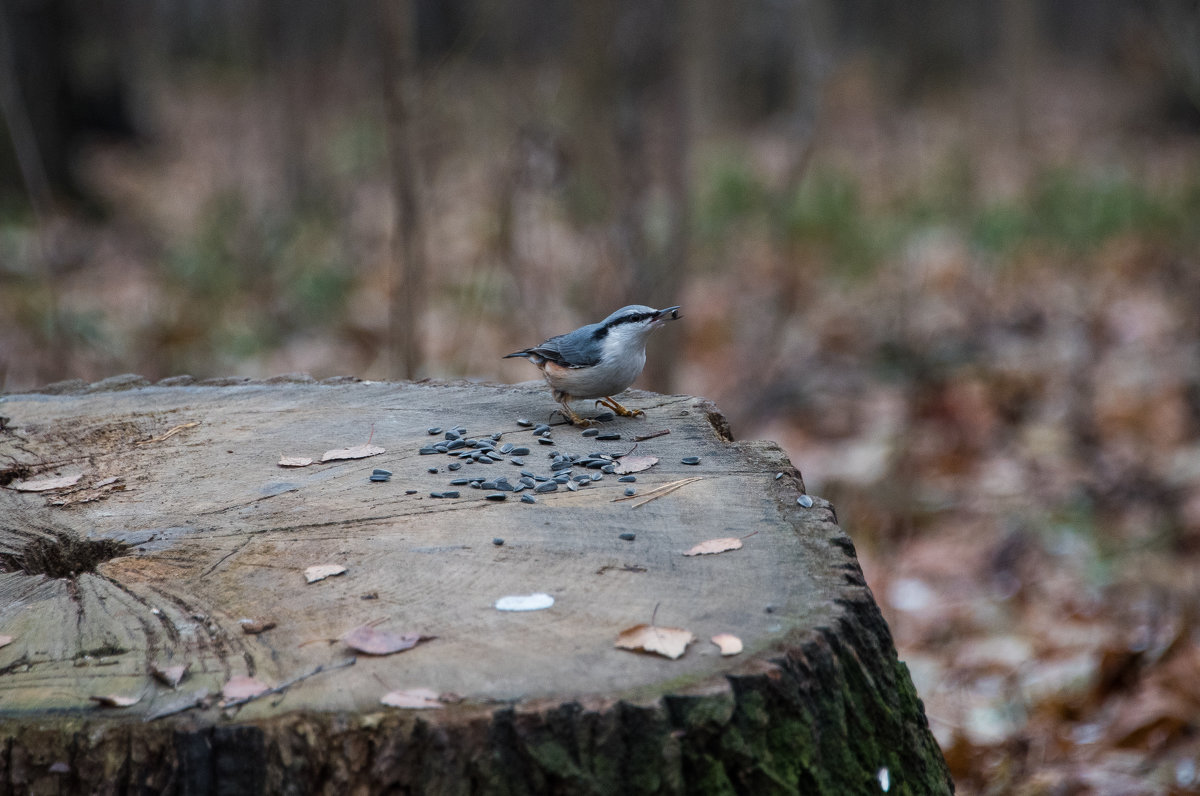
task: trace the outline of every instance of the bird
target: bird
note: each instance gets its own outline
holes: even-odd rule
[[[507,354],[503,358],[523,357],[538,367],[560,405],[560,412],[572,425],[589,426],[596,422],[582,418],[569,406],[573,400],[592,399],[624,417],[644,416],[644,411],[626,409],[612,397],[628,388],[643,370],[646,358],[645,347],[649,334],[669,321],[679,319],[679,306],[657,309],[643,305],[629,305],[615,311],[603,320],[551,338],[537,346]]]

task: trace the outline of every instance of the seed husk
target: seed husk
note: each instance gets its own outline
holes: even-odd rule
[[[783,472],[778,472],[774,477],[775,480],[778,480],[782,478],[784,474]]]
[[[681,463],[688,465],[699,465],[701,461],[699,457],[692,456],[681,459]]]
[[[590,475],[590,481],[597,482],[603,479],[604,475],[603,472],[595,472]]]
[[[579,487],[579,484],[572,482],[568,482],[566,485],[570,491],[578,491]]]
[[[805,494],[798,497],[797,500],[798,504],[805,508],[811,508],[814,504],[813,500],[810,496]]]
[[[537,502],[536,498],[532,495],[525,494],[521,496],[521,502],[526,503],[533,504]]]

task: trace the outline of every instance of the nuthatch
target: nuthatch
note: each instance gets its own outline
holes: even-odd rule
[[[524,357],[540,369],[560,405],[563,416],[572,424],[593,425],[594,421],[584,419],[570,408],[569,402],[579,399],[599,399],[595,403],[605,405],[619,415],[629,417],[644,415],[643,410],[628,410],[611,397],[628,388],[642,371],[646,361],[645,346],[648,335],[655,329],[679,317],[678,306],[658,310],[642,305],[630,305],[617,310],[600,322],[586,325],[568,333],[550,338],[540,345],[509,354],[503,358]]]

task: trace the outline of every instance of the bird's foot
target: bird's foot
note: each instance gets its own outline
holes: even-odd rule
[[[611,397],[606,397],[595,402],[598,404],[602,404],[610,409],[618,415],[625,417],[645,417],[645,411],[640,409],[631,410],[624,407]]]
[[[597,421],[581,417],[564,402],[559,409],[555,410],[571,424],[576,426],[587,427],[597,425]]]

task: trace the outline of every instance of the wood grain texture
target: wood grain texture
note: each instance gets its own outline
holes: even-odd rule
[[[350,787],[438,792],[717,792],[765,783],[763,792],[868,792],[879,769],[888,767],[894,792],[947,791],[950,783],[913,689],[830,505],[819,498],[801,508],[801,475],[772,442],[733,443],[716,407],[698,398],[634,393],[626,405],[646,409],[646,417],[604,423],[623,439],[601,443],[568,426],[554,427],[555,448],[538,445],[516,418],[545,419],[552,405],[544,386],[290,381],[154,386],[123,377],[94,385],[3,397],[0,413],[10,418],[0,437],[0,631],[15,640],[0,650],[0,780],[16,793],[59,785],[119,793],[145,787],[182,792],[227,792],[235,780],[249,792],[329,792]],[[549,473],[548,451],[626,453],[634,436],[670,428],[670,433],[637,444],[636,453],[661,459],[632,485],[641,493],[688,476],[702,478],[644,505],[618,500],[628,485],[611,476],[579,490],[537,494],[538,504],[487,501],[482,491],[447,483],[455,476]],[[450,474],[447,455],[419,455],[430,426],[455,426],[532,448],[525,465],[471,463]],[[678,661],[614,648],[620,630],[650,621],[688,629],[699,638]],[[394,656],[357,656],[338,639],[360,624],[435,637]],[[415,712],[381,707],[384,692],[421,687],[462,697],[442,710]],[[234,708],[216,705],[223,684],[239,674],[288,689]],[[312,457],[369,441],[386,449],[380,456],[287,469],[277,466],[280,455]],[[495,611],[498,597],[534,592],[553,595],[553,608],[526,613]],[[29,575],[29,561],[59,557],[84,569],[92,553],[104,558],[90,571]],[[681,554],[706,538],[744,536],[742,550],[687,558]],[[83,477],[67,490],[15,492],[21,482],[78,473]],[[153,678],[150,669],[186,664],[190,674],[175,690]],[[747,651],[726,659],[708,639],[719,632],[740,636]],[[347,574],[308,584],[306,566],[343,564]],[[138,697],[131,708],[101,708],[91,696]],[[273,621],[273,628],[248,635],[243,619]],[[74,542],[115,543],[124,549],[69,548]],[[367,481],[377,466],[394,472],[389,483]],[[209,705],[181,711],[199,692],[211,694]],[[444,489],[458,489],[459,499],[430,498]]]

